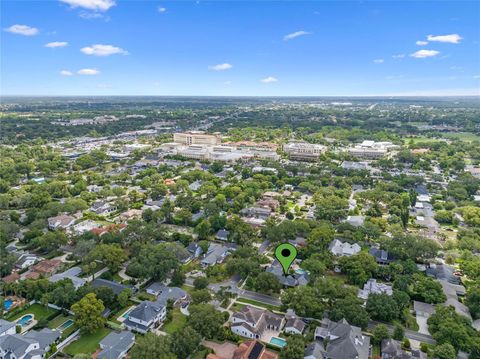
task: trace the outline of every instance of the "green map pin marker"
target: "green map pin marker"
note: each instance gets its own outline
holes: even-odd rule
[[[297,251],[296,247],[289,243],[284,243],[279,245],[278,245],[275,250],[275,256],[282,266],[284,274],[284,275],[288,275],[288,270],[291,265],[295,259],[297,255]]]

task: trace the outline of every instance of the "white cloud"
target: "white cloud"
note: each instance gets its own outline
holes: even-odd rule
[[[105,18],[106,21],[110,20],[109,19],[108,15],[107,17],[103,14],[98,12],[80,11],[78,15],[82,18],[85,19],[89,20],[94,19],[100,19]]]
[[[278,82],[278,79],[274,77],[270,76],[267,77],[261,80],[261,82],[266,84],[271,83]]]
[[[96,75],[101,74],[99,73],[101,72],[96,69],[92,69],[87,68],[83,69],[80,69],[77,73],[80,75]]]
[[[51,42],[44,45],[44,47],[51,48],[53,48],[64,47],[68,45],[68,42],[62,42],[54,41],[56,42]]]
[[[162,6],[158,7],[158,12],[163,13],[164,13],[168,10],[164,7],[160,7]]]
[[[121,48],[110,45],[96,44],[94,44],[94,45],[82,48],[81,50],[84,54],[98,56],[107,56],[115,54],[121,54],[125,55],[129,53]]]
[[[474,75],[473,78],[476,79],[480,79],[480,75]]]
[[[212,66],[209,67],[210,70],[218,71],[222,71],[230,69],[234,66],[228,63],[221,63],[223,64],[219,64]]]
[[[69,5],[73,8],[77,8],[78,7],[90,10],[99,11],[106,11],[110,9],[112,7],[116,5],[116,2],[113,0],[60,0],[60,1]]]
[[[61,70],[60,73],[60,75],[65,76],[71,76],[74,74],[70,71],[66,70]]]
[[[403,54],[395,54],[397,55],[392,55],[392,58],[397,58],[395,59],[402,58],[403,58],[407,55]]]
[[[377,64],[381,64],[384,63],[384,59],[374,59],[373,62]]]
[[[5,28],[4,30],[11,33],[27,36],[32,36],[36,35],[40,32],[37,28],[24,25],[16,24],[9,27],[10,28]]]
[[[420,41],[416,41],[416,45],[420,46],[424,46],[428,44],[428,41],[424,41],[418,40]]]
[[[413,53],[409,56],[416,58],[427,58],[436,56],[441,53],[440,52],[435,50],[420,50]]]
[[[456,34],[451,34],[447,35],[436,35],[438,36],[432,35],[428,35],[427,38],[429,41],[436,42],[451,43],[456,44],[461,42],[459,41],[463,39],[462,38],[460,35]]]
[[[312,33],[308,32],[301,30],[302,31],[298,31],[285,35],[283,38],[283,40],[286,41],[302,36],[311,34]]]
[[[113,86],[110,84],[99,84],[95,87],[103,89],[111,88]]]
[[[225,80],[224,85],[228,86],[232,84],[232,81],[226,81]]]

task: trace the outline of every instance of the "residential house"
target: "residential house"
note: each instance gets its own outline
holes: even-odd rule
[[[346,220],[346,222],[354,227],[359,227],[363,225],[365,220],[365,216],[357,215],[359,216],[348,216]]]
[[[22,253],[18,258],[17,262],[15,263],[15,267],[21,270],[21,269],[25,269],[30,267],[36,263],[39,259],[35,254],[26,253]]]
[[[204,252],[198,243],[199,242],[191,242],[186,248],[190,255],[190,257],[187,261],[192,259],[197,258]]]
[[[98,215],[108,216],[117,210],[117,207],[114,205],[104,201],[98,201],[94,203],[93,204],[90,208],[91,211]]]
[[[245,306],[237,312],[232,315],[232,322],[231,329],[233,333],[244,337],[258,339],[262,336],[263,332],[267,329],[279,331],[282,327],[284,318],[281,316],[268,311],[249,306]]]
[[[316,328],[314,336],[319,345],[316,352],[321,354],[321,357],[312,356],[317,359],[323,358],[338,359],[368,359],[371,354],[370,338],[362,333],[361,327],[352,326],[344,319],[339,322],[334,322],[327,319],[322,320],[322,326]]]
[[[228,239],[229,231],[228,231],[225,229],[219,229],[215,237],[218,240],[227,241]]]
[[[119,216],[119,220],[125,222],[133,219],[137,219],[142,217],[143,210],[139,209],[130,209],[125,212],[121,213]]]
[[[73,267],[63,272],[53,275],[49,278],[49,281],[53,283],[60,281],[64,279],[70,279],[74,285],[75,289],[77,289],[81,287],[86,283],[85,279],[78,277],[82,273],[82,269],[79,267]]]
[[[364,288],[358,292],[358,297],[362,299],[367,300],[370,294],[386,294],[390,296],[393,294],[393,290],[391,285],[386,284],[377,282],[376,279],[371,278],[364,284]]]
[[[156,303],[162,305],[167,306],[167,301],[172,301],[173,305],[176,306],[180,305],[183,301],[187,300],[188,296],[188,295],[185,291],[180,288],[176,287],[171,287],[163,286],[163,288],[160,288],[160,291],[156,301]]]
[[[73,225],[75,221],[75,217],[69,216],[65,214],[64,214],[48,218],[48,228],[52,230],[56,230],[60,229],[64,230],[68,228]]]
[[[251,207],[243,209],[240,212],[243,216],[256,218],[265,220],[271,216],[272,212],[270,208],[258,207]]]
[[[97,223],[92,220],[86,220],[72,226],[70,229],[74,234],[80,235],[84,233],[88,232],[96,228],[100,228],[102,224]]]
[[[24,335],[16,334],[9,334],[0,336],[0,358],[11,359],[43,359],[45,355],[50,349],[51,345],[60,339],[61,333],[47,328],[43,329],[39,331],[33,330]]]
[[[360,252],[361,248],[357,243],[351,244],[347,242],[342,242],[337,239],[335,239],[330,243],[329,248],[330,252],[336,256],[351,256],[356,254]]]
[[[2,319],[0,319],[0,337],[6,335],[16,334],[16,323],[10,322],[6,320]]]
[[[118,283],[117,282],[99,278],[95,278],[91,283],[94,288],[105,287],[112,289],[113,292],[117,295],[121,293],[124,289],[130,289],[133,291],[134,287],[133,286],[129,286]]]
[[[231,251],[235,250],[236,246],[230,246],[222,245],[214,243],[210,243],[209,248],[205,256],[201,261],[202,266],[206,267],[217,264],[222,263],[225,259],[230,253]]]
[[[36,273],[37,277],[42,276],[46,277],[50,276],[56,272],[62,264],[62,260],[52,259],[50,260],[44,260],[32,266],[29,272],[32,273]]]
[[[114,332],[110,333],[103,339],[99,343],[101,351],[96,355],[96,359],[120,359],[126,357],[127,353],[134,344],[135,342],[135,336],[132,332],[126,331],[119,332]]]
[[[419,350],[415,350],[407,351],[402,349],[402,345],[399,341],[392,339],[384,339],[381,343],[381,359],[411,359],[415,358],[420,359],[427,359],[427,354],[422,352]]]
[[[283,329],[285,333],[287,333],[297,335],[302,335],[305,329],[306,325],[306,324],[301,318],[296,315],[294,311],[289,309],[287,312],[285,316],[286,320],[286,323],[284,329]]]
[[[248,341],[241,344],[235,350],[233,354],[232,359],[278,359],[279,355],[275,352],[266,349],[265,345],[258,341],[254,340],[252,341]]]
[[[274,260],[270,266],[266,270],[266,272],[273,274],[282,285],[286,287],[293,287],[301,285],[307,285],[309,281],[309,276],[307,272],[303,271],[298,272],[291,274],[285,275],[282,267],[278,260]]]
[[[144,334],[156,326],[165,319],[166,315],[166,306],[158,304],[159,303],[148,301],[143,301],[132,310],[128,315],[128,317],[123,323],[129,330],[138,332]]]
[[[394,261],[394,258],[390,255],[388,251],[383,250],[376,248],[370,248],[369,252],[375,259],[378,265],[387,265]]]

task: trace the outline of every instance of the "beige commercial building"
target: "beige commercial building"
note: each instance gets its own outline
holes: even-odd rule
[[[183,144],[188,145],[202,144],[209,145],[219,145],[221,142],[220,136],[218,135],[207,134],[201,131],[189,131],[191,132],[174,133],[174,142]]]

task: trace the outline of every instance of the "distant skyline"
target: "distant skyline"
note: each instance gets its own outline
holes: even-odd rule
[[[480,96],[480,1],[305,1],[139,1],[105,0],[52,0],[48,1],[1,1],[0,95],[89,96],[132,95],[187,96]]]

